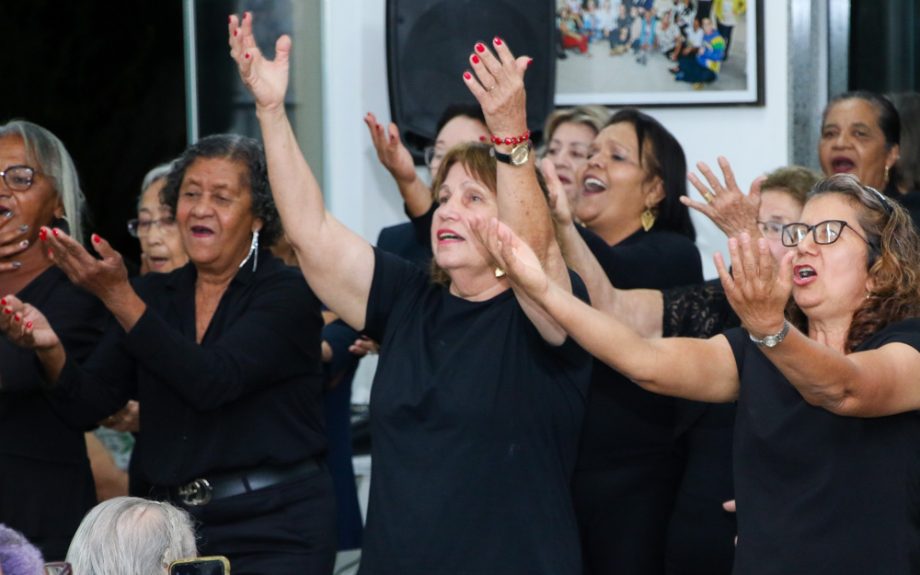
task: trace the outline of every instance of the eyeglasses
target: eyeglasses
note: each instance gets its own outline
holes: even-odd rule
[[[168,216],[157,219],[142,220],[138,219],[132,219],[127,222],[127,227],[130,235],[136,238],[147,236],[154,225],[161,231],[169,231],[175,228],[176,224],[176,220],[173,216]]]
[[[762,236],[770,238],[779,238],[782,233],[784,225],[782,222],[774,221],[757,221],[758,228],[760,229]]]
[[[3,180],[5,184],[10,190],[19,191],[26,191],[32,186],[36,169],[23,165],[9,166],[5,171],[0,171],[0,176]]]
[[[424,157],[426,166],[431,168],[433,163],[439,163],[443,160],[445,153],[444,151],[439,149],[434,146],[426,146],[424,149]]]
[[[825,245],[832,244],[838,240],[842,232],[844,227],[849,228],[868,245],[872,248],[872,244],[861,234],[844,220],[826,220],[811,226],[804,223],[793,223],[787,224],[782,227],[782,242],[785,247],[794,247],[804,240],[810,231],[816,244]]]

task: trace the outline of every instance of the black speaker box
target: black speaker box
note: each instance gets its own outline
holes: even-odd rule
[[[422,161],[424,147],[432,143],[436,133],[436,124],[446,106],[455,103],[477,103],[462,80],[463,72],[471,68],[469,61],[475,43],[481,41],[491,48],[492,37],[499,36],[505,41],[516,57],[526,55],[534,59],[525,76],[528,128],[538,138],[544,119],[553,108],[555,87],[555,0],[387,0],[387,57],[391,118],[398,126],[403,140],[418,164]]]

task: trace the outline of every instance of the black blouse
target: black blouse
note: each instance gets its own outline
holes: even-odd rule
[[[917,573],[920,544],[920,415],[915,411],[884,417],[844,417],[808,403],[740,327],[727,332],[741,381],[735,429],[735,479],[738,514],[738,541],[734,573],[740,575],[765,575],[797,573],[829,573],[845,575]],[[909,319],[889,325],[860,345],[856,351],[875,349],[897,341],[920,350],[920,319]]]
[[[110,413],[128,398],[138,398],[142,407],[142,430],[135,448],[136,468],[146,482],[160,486],[178,486],[200,476],[266,464],[281,465],[297,462],[325,451],[321,401],[323,378],[320,349],[321,320],[319,303],[300,273],[263,251],[255,274],[247,264],[233,279],[221,299],[201,344],[196,343],[195,306],[196,268],[191,264],[168,274],[149,274],[138,280],[136,289],[148,308],[129,333],[115,325],[82,368],[69,358],[60,379],[58,399],[64,409],[74,405],[96,409],[95,417]]]

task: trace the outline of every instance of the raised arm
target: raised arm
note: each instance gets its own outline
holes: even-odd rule
[[[288,81],[291,40],[286,34],[276,41],[276,58],[268,61],[259,50],[252,33],[252,14],[246,11],[241,22],[235,15],[230,17],[229,36],[231,55],[237,64],[241,79],[253,96],[265,146],[270,184],[285,232],[297,254],[302,271],[319,298],[348,324],[359,330],[364,327],[366,309],[374,267],[374,256],[370,244],[344,226],[326,211],[319,185],[301,152],[285,111],[284,102]]]
[[[920,352],[906,343],[894,342],[883,345],[877,349],[847,354],[791,328],[785,339],[773,348],[763,348],[764,355],[777,367],[808,403],[840,415],[864,417],[884,416],[920,409],[920,390],[916,374],[920,372]],[[720,257],[716,263],[729,301],[751,335],[759,338],[780,332],[784,325],[784,308],[792,289],[792,250],[787,254],[778,269],[764,240],[755,243],[744,233],[740,239],[730,239],[729,247],[734,266],[730,275]]]
[[[707,164],[699,161],[696,166],[705,179],[705,183],[693,173],[688,173],[688,179],[703,199],[704,203],[693,200],[687,196],[683,196],[679,199],[684,205],[697,211],[709,218],[728,237],[738,236],[744,232],[755,238],[761,235],[757,222],[759,213],[761,185],[764,177],[755,179],[747,195],[743,193],[738,185],[729,161],[721,155],[717,160],[723,175],[724,183],[720,181]]]
[[[433,202],[431,190],[418,176],[410,153],[400,139],[398,127],[392,122],[385,128],[377,122],[376,116],[369,112],[365,117],[365,122],[367,126],[380,163],[387,169],[396,182],[401,196],[405,203],[407,214],[412,218],[417,218],[423,216],[431,209]]]
[[[530,60],[527,56],[515,58],[505,42],[497,37],[492,40],[492,49],[478,42],[469,60],[473,73],[465,72],[463,78],[468,87],[481,105],[489,130],[497,137],[509,142],[527,133],[526,110],[526,96],[523,79]],[[501,161],[497,162],[497,179],[499,218],[528,243],[556,280],[567,283],[568,279],[561,256],[556,249],[548,206],[539,186],[534,165],[535,154],[531,151],[527,164],[517,166]],[[498,153],[510,154],[515,145],[503,143],[494,145]]]
[[[561,288],[546,275],[532,251],[506,226],[495,220],[478,228],[489,251],[504,268],[515,285],[530,296],[584,348],[597,358],[624,374],[645,389],[655,393],[708,402],[729,402],[737,397],[739,384],[737,368],[728,341],[721,335],[708,340],[682,338],[644,339],[615,317],[594,309]]]
[[[580,232],[574,220],[567,196],[551,162],[545,158],[541,165],[549,193],[548,200],[557,239],[566,264],[579,275],[587,287],[592,307],[612,315],[643,337],[659,337],[662,332],[663,299],[660,291],[648,289],[619,290],[614,287],[605,271]]]

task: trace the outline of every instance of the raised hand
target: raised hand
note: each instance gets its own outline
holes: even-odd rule
[[[8,211],[0,217],[0,272],[15,270],[21,268],[21,263],[15,259],[7,261],[6,260],[25,250],[31,245],[27,238],[29,227],[27,224],[16,225],[12,223],[14,214],[12,211]]]
[[[130,289],[127,270],[124,265],[122,257],[109,243],[94,233],[92,239],[95,250],[102,258],[101,260],[94,257],[79,243],[57,228],[51,229],[42,227],[40,237],[47,248],[51,259],[68,277],[73,283],[94,294],[108,306],[112,297],[121,293],[126,287]]]
[[[0,299],[0,330],[11,342],[22,347],[39,350],[52,348],[60,345],[60,340],[43,314],[36,308],[21,301],[13,295],[8,295]]]
[[[276,40],[274,61],[264,58],[256,43],[252,31],[252,12],[244,12],[241,22],[236,15],[230,15],[228,23],[230,54],[237,64],[241,79],[255,100],[257,111],[283,109],[285,96],[289,79],[289,61],[292,42],[289,36],[283,35]]]
[[[364,119],[370,133],[379,161],[390,173],[398,183],[408,184],[414,181],[417,177],[412,156],[401,140],[397,126],[391,122],[386,129],[377,122],[376,116],[369,112]]]
[[[481,217],[473,217],[470,222],[473,232],[514,286],[523,290],[526,295],[538,302],[545,296],[550,284],[550,279],[533,250],[506,225],[495,218],[486,219]]]
[[[721,254],[717,253],[714,259],[724,289],[729,302],[747,330],[756,337],[761,337],[779,332],[783,327],[785,307],[791,294],[793,282],[792,261],[796,250],[790,250],[783,258],[778,267],[764,238],[759,238],[755,244],[750,235],[743,232],[739,238],[729,238],[729,248],[732,264],[731,272],[727,269]]]
[[[504,41],[496,36],[491,43],[495,54],[483,43],[476,43],[469,60],[473,71],[464,72],[463,79],[469,89],[481,106],[490,131],[497,136],[518,136],[526,130],[526,97],[523,78],[531,59],[525,56],[515,58]]]
[[[755,179],[746,197],[740,190],[729,162],[726,158],[719,156],[718,162],[724,177],[724,186],[719,180],[707,164],[703,162],[697,163],[697,167],[706,179],[708,186],[701,181],[695,174],[689,173],[688,178],[706,203],[695,201],[684,195],[679,199],[683,204],[705,215],[729,237],[734,237],[745,231],[753,237],[758,237],[760,233],[757,223],[759,213],[761,185],[764,177]]]
[[[540,167],[546,183],[548,191],[548,205],[554,222],[557,227],[565,227],[571,225],[574,220],[568,197],[562,184],[557,175],[553,162],[548,158],[544,158],[541,163]]]

